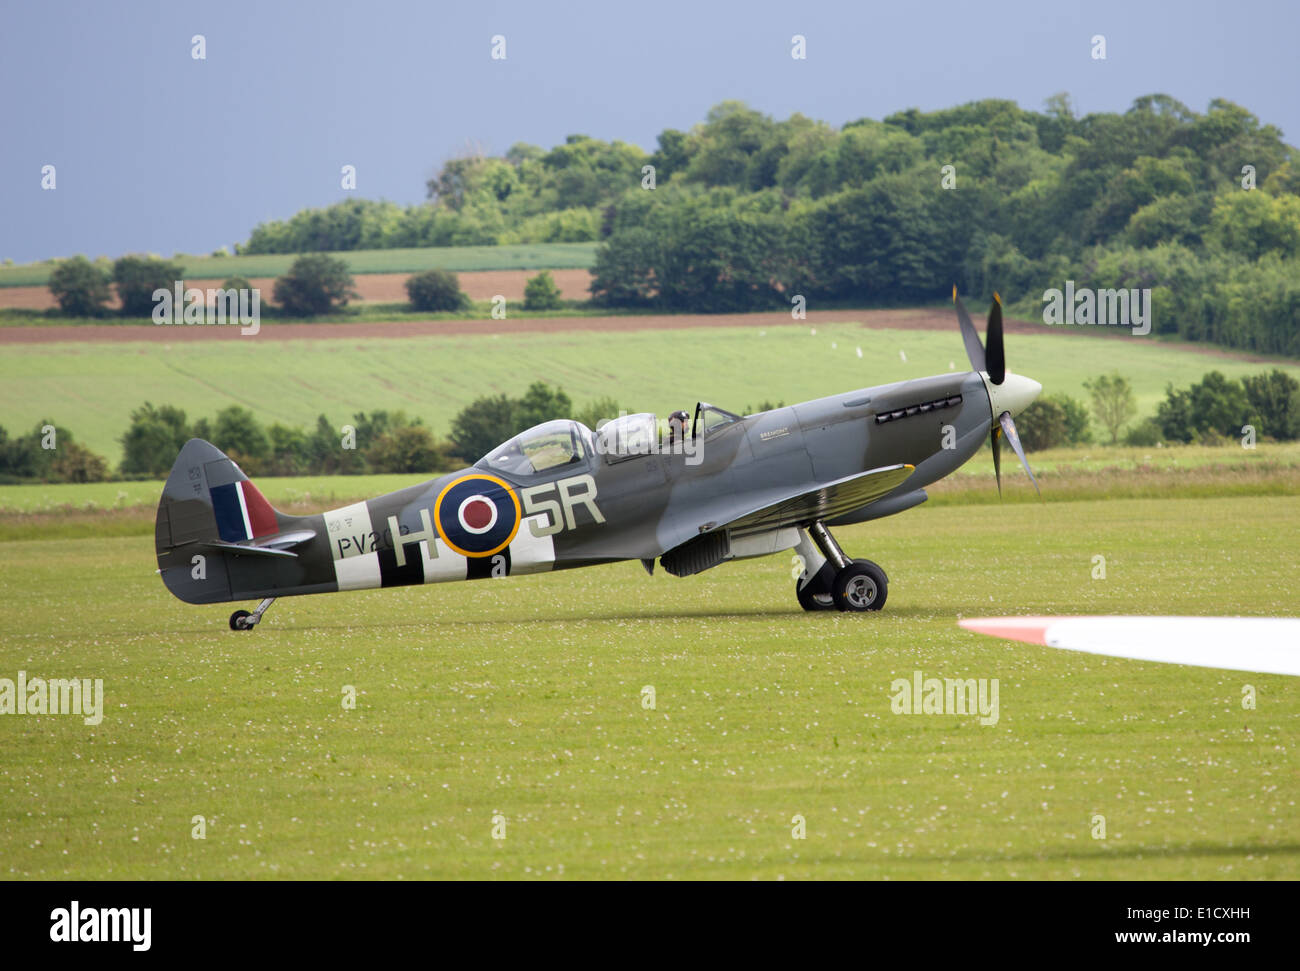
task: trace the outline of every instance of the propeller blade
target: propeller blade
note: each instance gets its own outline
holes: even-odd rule
[[[986,358],[985,351],[974,325],[957,293],[956,284],[953,288],[953,299],[955,304],[964,343],[972,368],[977,371],[986,371]]]
[[[995,385],[1002,385],[1006,375],[1002,314],[1000,298],[996,291],[987,322],[986,345],[987,370],[990,382]]]
[[[995,475],[1000,498],[1002,494],[1000,476],[1000,449],[1001,429],[1000,425],[995,425],[992,429],[991,443],[995,470]]]
[[[1034,486],[1036,491],[1041,499],[1041,491],[1028,463],[1012,417],[1009,412],[1003,412],[999,418],[999,426],[1005,433],[1007,438]],[[995,464],[997,454],[995,445]]]

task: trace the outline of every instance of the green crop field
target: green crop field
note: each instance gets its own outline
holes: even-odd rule
[[[588,268],[593,266],[596,242],[552,243],[346,251],[331,254],[344,260],[354,274],[385,273],[409,273],[435,268],[461,272],[503,270]],[[216,257],[181,254],[174,259],[183,266],[186,279],[224,279],[232,276],[255,277],[279,276],[286,271],[299,254],[265,254],[259,255]],[[0,287],[46,285],[53,263],[42,262],[0,267]]]
[[[1300,797],[1300,679],[1106,659],[987,639],[958,629],[957,617],[1000,613],[1204,613],[1262,615],[1294,613],[1300,498],[1072,501],[1011,507],[953,506],[921,509],[839,533],[849,551],[878,560],[891,575],[890,599],[882,614],[804,614],[794,603],[787,556],[736,562],[684,581],[625,564],[533,577],[280,600],[254,633],[229,632],[226,606],[190,607],[171,598],[155,575],[151,537],[0,542],[0,676],[102,678],[105,701],[98,725],[77,716],[0,715],[0,872],[12,878],[1099,878],[1300,878],[1295,801]],[[893,681],[924,677],[998,679],[997,717],[893,714]],[[1107,579],[1092,579],[1094,555],[1107,557]],[[1242,707],[1248,684],[1257,706]]]
[[[50,418],[71,430],[76,439],[116,464],[129,413],[146,400],[180,406],[192,420],[236,403],[251,408],[262,421],[307,426],[322,412],[339,426],[361,411],[402,409],[425,420],[439,436],[447,433],[454,415],[477,396],[502,392],[519,396],[534,379],[561,386],[578,406],[611,394],[629,411],[666,411],[692,407],[699,398],[736,411],[758,408],[764,401],[791,403],[861,387],[967,367],[958,332],[869,330],[852,324],[797,326],[499,334],[485,321],[485,333],[413,338],[278,340],[271,325],[255,337],[239,337],[233,330],[228,340],[168,342],[165,327],[154,342],[79,343],[72,328],[67,343],[5,345],[5,380],[0,383],[0,422],[13,433]],[[1133,380],[1142,415],[1152,415],[1168,383],[1185,387],[1214,367],[1233,377],[1279,366],[1300,377],[1300,365],[1252,363],[1179,345],[1057,332],[1049,334],[1011,334],[1007,342],[1010,368],[1041,380],[1046,392],[1084,397],[1083,380],[1115,369]]]

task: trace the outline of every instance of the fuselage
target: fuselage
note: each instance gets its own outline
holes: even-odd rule
[[[248,555],[233,549],[213,551],[202,583],[192,579],[192,550],[169,539],[167,500],[194,502],[186,482],[169,480],[159,512],[158,559],[166,584],[180,599],[201,603],[526,574],[631,559],[652,560],[735,515],[867,470],[902,464],[915,467],[906,481],[886,495],[829,523],[857,522],[895,513],[925,501],[924,487],[956,470],[980,448],[994,421],[989,386],[979,372],[958,372],[852,391],[742,417],[711,409],[682,440],[648,432],[636,441],[615,440],[613,425],[594,432],[577,423],[553,422],[521,434],[474,465],[395,492],[311,516],[275,514],[279,534],[315,534],[294,547],[292,556]],[[570,428],[572,445],[564,445],[565,428]],[[179,459],[172,478],[183,472]]]

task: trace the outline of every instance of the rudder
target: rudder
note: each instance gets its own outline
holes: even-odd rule
[[[155,525],[155,544],[159,570],[168,589],[179,598],[189,603],[211,603],[232,600],[232,588],[225,557],[205,555],[201,568],[193,562],[195,552],[207,543],[244,543],[280,532],[282,520],[289,520],[276,511],[234,461],[210,443],[196,438],[186,442],[169,473],[158,508]]]

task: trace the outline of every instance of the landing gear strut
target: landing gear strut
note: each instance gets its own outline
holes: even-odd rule
[[[801,534],[801,544],[795,548],[806,564],[806,581],[802,576],[796,583],[796,596],[806,611],[835,609],[856,612],[880,610],[887,599],[888,577],[877,564],[865,559],[850,560],[822,522],[818,521],[810,525],[806,534]]]
[[[263,615],[273,603],[276,598],[265,598],[252,613],[246,610],[237,610],[230,616],[229,625],[232,630],[250,630],[259,623]]]

